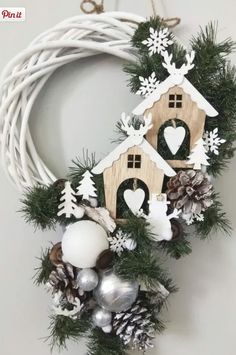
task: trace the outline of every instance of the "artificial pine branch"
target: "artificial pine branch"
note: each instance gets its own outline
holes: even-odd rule
[[[55,270],[55,266],[51,263],[49,255],[50,255],[50,249],[48,248],[44,251],[42,251],[42,253],[41,257],[38,258],[40,262],[40,263],[39,267],[36,268],[36,273],[34,276],[34,280],[36,285],[46,284],[52,271]]]
[[[42,230],[49,229],[55,229],[56,225],[56,217],[58,209],[58,192],[53,185],[49,187],[45,186],[36,186],[32,188],[27,189],[24,195],[24,197],[21,201],[23,205],[20,211],[24,214],[25,221],[28,223],[32,223],[36,228],[41,228]]]
[[[214,202],[212,206],[207,209],[204,213],[204,221],[195,222],[194,224],[196,228],[196,235],[201,237],[199,238],[204,239],[205,239],[209,236],[220,231],[221,232],[228,236],[230,235],[232,231],[232,226],[231,228],[230,222],[227,218],[226,213],[222,210],[223,206],[219,199],[219,194],[214,194],[213,198]]]
[[[79,341],[80,338],[86,336],[91,327],[90,314],[86,314],[84,313],[80,319],[73,320],[71,318],[59,315],[53,315],[49,318],[51,319],[49,327],[50,335],[46,340],[50,342],[51,348],[57,347],[60,349],[66,348],[66,344],[68,340]]]
[[[163,250],[167,255],[176,259],[180,259],[181,257],[189,255],[192,252],[191,243],[183,237],[181,238],[168,241],[163,241],[158,244],[159,249]]]
[[[117,257],[114,263],[114,270],[117,274],[126,279],[139,281],[140,284],[144,284],[148,290],[153,290],[158,289],[159,283],[163,284],[166,289],[170,292],[174,292],[177,290],[172,281],[166,273],[160,266],[160,260],[157,259],[157,255],[153,255],[150,251],[151,250],[135,248],[137,249],[133,252],[127,251],[122,252],[122,257]]]
[[[102,330],[98,328],[94,328],[91,332],[90,336],[89,337],[88,347],[88,351],[87,355],[127,355],[126,349],[127,349],[125,345],[123,343],[118,336],[111,334],[105,334]]]

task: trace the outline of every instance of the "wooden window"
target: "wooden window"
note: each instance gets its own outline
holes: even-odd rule
[[[178,94],[170,94],[169,97],[169,108],[182,108],[182,95]]]
[[[141,155],[137,155],[129,154],[128,156],[127,167],[130,168],[141,168]]]

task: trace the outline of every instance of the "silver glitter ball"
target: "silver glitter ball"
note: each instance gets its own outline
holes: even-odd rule
[[[98,277],[97,273],[93,270],[89,268],[85,268],[80,271],[79,272],[77,276],[77,281],[80,288],[85,291],[91,291],[96,288],[96,287],[98,284]]]
[[[100,276],[99,283],[97,287],[94,291],[94,296],[98,304],[105,309],[115,313],[122,312],[128,310],[135,301],[137,299],[139,287],[138,283],[135,281],[130,281],[124,280],[119,277],[111,270],[105,270]]]
[[[109,326],[111,323],[112,318],[112,314],[111,312],[106,310],[99,307],[96,307],[93,312],[92,318],[94,325],[101,328],[105,328]]]

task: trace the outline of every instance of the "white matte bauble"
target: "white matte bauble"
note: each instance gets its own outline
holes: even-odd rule
[[[99,283],[97,287],[94,291],[94,296],[98,304],[105,309],[109,311],[119,313],[128,310],[136,300],[138,295],[139,286],[136,281],[131,281],[122,279],[115,274],[112,270],[105,270],[100,276]]]
[[[77,279],[79,287],[84,291],[88,291],[87,292],[91,291],[97,286],[98,282],[98,276],[96,272],[92,269],[85,268],[78,272]]]
[[[128,250],[132,251],[132,250],[136,249],[137,245],[137,243],[134,239],[130,238],[128,238],[125,242],[125,246]]]
[[[102,328],[109,326],[111,323],[112,317],[112,313],[106,310],[99,307],[96,307],[93,312],[92,319],[95,326]]]
[[[107,239],[107,233],[100,225],[95,222],[88,220],[82,220],[68,226],[63,236],[62,240],[62,244],[63,260],[71,264],[76,267],[81,268],[93,268],[96,264],[96,260],[100,253],[109,248],[109,243]]]
[[[111,324],[105,327],[102,327],[103,332],[106,333],[111,333],[112,329],[112,325]]]

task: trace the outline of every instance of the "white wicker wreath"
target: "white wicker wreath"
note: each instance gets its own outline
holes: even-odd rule
[[[1,134],[1,158],[4,169],[11,182],[20,190],[26,187],[30,187],[36,184],[49,184],[57,179],[44,163],[37,152],[30,132],[28,123],[32,107],[41,89],[56,69],[75,60],[103,53],[107,53],[132,62],[135,58],[131,51],[130,40],[138,24],[145,19],[131,13],[111,12],[97,15],[82,15],[67,19],[39,36],[22,52],[10,61],[4,70],[0,79],[0,112]]]

